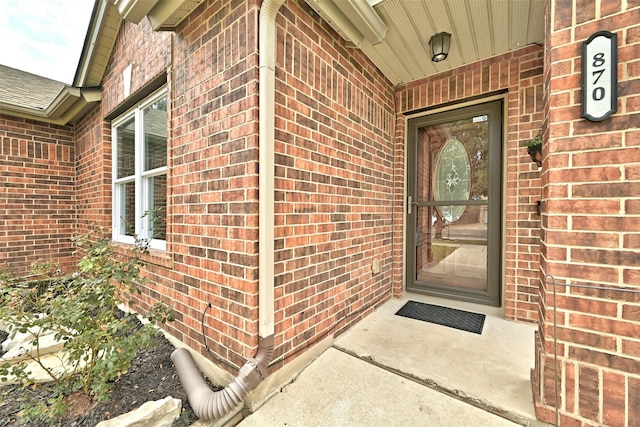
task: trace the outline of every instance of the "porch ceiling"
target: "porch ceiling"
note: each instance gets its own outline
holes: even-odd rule
[[[366,37],[360,41],[359,46],[387,77],[395,84],[404,83],[523,47],[533,43],[542,44],[544,36],[544,0],[319,0],[307,0],[308,4],[318,11],[322,2],[332,1],[343,11],[345,2],[353,4],[363,2],[371,6],[387,27],[386,35],[381,43],[373,44]],[[450,54],[447,59],[438,63],[431,62],[429,42],[430,36],[443,31],[452,34]],[[339,19],[330,24],[344,36],[345,32],[335,27],[341,24]]]

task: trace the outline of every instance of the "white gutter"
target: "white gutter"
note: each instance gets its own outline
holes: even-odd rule
[[[285,0],[264,0],[261,7],[259,22],[259,151],[259,308],[259,344],[256,357],[248,360],[243,366],[235,379],[224,389],[216,392],[212,391],[202,377],[188,351],[183,348],[174,351],[171,357],[189,401],[196,415],[206,421],[220,419],[227,415],[240,404],[245,398],[268,374],[268,365],[273,357],[274,327],[274,212],[275,164],[274,142],[275,138],[275,58],[277,49],[276,26],[275,21],[278,11]]]
[[[360,48],[364,40],[364,36],[347,17],[343,14],[334,1],[330,0],[306,0],[307,4],[313,9],[339,34],[347,41],[351,43],[355,47]]]
[[[382,0],[306,0],[306,3],[311,7],[337,32],[347,41],[351,43],[353,47],[361,48],[365,40],[373,45],[381,43],[386,36],[388,29],[386,25],[375,10],[373,6],[379,4]]]
[[[146,16],[159,0],[113,0],[116,7],[117,7],[120,14],[125,20],[137,24]]]
[[[334,3],[339,8],[346,17],[370,43],[374,45],[382,42],[386,36],[388,30],[386,25],[379,16],[372,6],[364,0],[340,0]]]
[[[61,125],[75,124],[82,116],[91,107],[101,100],[101,90],[94,88],[78,88],[65,86],[51,103],[45,109],[38,109],[4,102],[0,102],[0,114],[6,114],[10,116],[17,117],[54,124]]]

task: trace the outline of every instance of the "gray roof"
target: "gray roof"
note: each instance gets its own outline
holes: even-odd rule
[[[4,103],[27,108],[42,110],[47,108],[66,86],[64,83],[39,76],[2,65],[0,65],[0,103]]]

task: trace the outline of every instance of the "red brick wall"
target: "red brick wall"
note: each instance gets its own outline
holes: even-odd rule
[[[286,358],[325,336],[339,332],[358,320],[367,312],[391,296],[392,272],[392,212],[394,188],[393,108],[393,87],[359,50],[346,48],[343,40],[303,2],[289,1],[279,15],[276,98],[276,285],[276,358]],[[381,273],[372,274],[373,260],[380,263]]]
[[[0,116],[0,207],[0,269],[7,267],[16,274],[27,274],[30,265],[46,261],[56,261],[65,273],[73,272],[74,263],[73,248],[70,240],[75,230],[76,220],[74,208],[75,198],[74,188],[75,174],[73,131],[71,126],[50,125],[18,118]]]
[[[603,287],[611,290],[557,286],[558,408],[562,425],[591,425],[640,426],[640,294],[622,292],[615,289],[640,290],[639,236],[640,226],[640,133],[638,129],[640,90],[640,2],[614,2],[550,1],[549,26],[551,30],[547,40],[549,59],[545,71],[548,87],[549,108],[545,115],[549,125],[545,150],[546,158],[542,176],[544,201],[542,251],[542,271],[555,277],[556,283]],[[581,120],[581,44],[594,32],[607,29],[616,31],[618,38],[618,111],[610,118],[598,123]],[[539,418],[555,422],[554,329],[553,290],[551,280],[546,280],[542,293],[544,302],[538,337],[536,370],[533,375]]]
[[[144,21],[139,26],[123,23],[103,82],[105,96],[101,111],[92,111],[78,128],[79,181],[82,185],[82,221],[110,222],[111,161],[110,124],[100,119],[125,102],[122,91],[122,70],[133,62],[132,94],[166,67],[169,71],[170,125],[168,176],[169,208],[167,253],[153,252],[146,274],[152,279],[138,301],[142,309],[161,299],[174,307],[178,318],[167,329],[197,351],[207,354],[200,333],[203,310],[208,309],[204,324],[210,350],[237,367],[256,352],[258,325],[258,81],[257,25],[260,1],[243,2],[205,2],[185,20],[172,38],[152,33]],[[392,87],[359,51],[346,48],[345,43],[302,2],[288,2],[278,14],[276,122],[276,356],[279,366],[319,339],[342,330],[390,296],[392,256],[391,239],[391,214],[394,175]],[[383,272],[373,275],[370,267],[375,258]],[[156,67],[139,68],[140,57]],[[89,180],[89,174],[97,168],[99,179]]]
[[[110,233],[111,225],[111,152],[110,125],[102,120],[102,110],[100,104],[85,115],[82,121],[75,126],[76,142],[76,205],[78,233],[85,233],[97,226],[104,228],[106,233]]]
[[[171,63],[171,46],[173,35],[169,32],[154,32],[147,19],[143,19],[138,25],[123,21],[112,52],[102,83],[103,92],[102,97],[102,110],[105,115],[126,102],[124,94],[124,79],[123,72],[131,64],[131,76],[130,93],[133,94],[150,82],[153,78],[166,71]]]
[[[180,319],[172,327],[190,346],[206,354],[200,334],[202,312],[211,304],[205,319],[205,329],[209,346],[217,356],[238,366],[256,353],[258,326],[258,252],[258,178],[257,174],[258,144],[258,107],[257,2],[203,2],[178,29],[174,39],[171,84],[172,110],[169,171],[170,205],[172,212],[169,218],[172,235],[168,250],[173,258],[171,277],[175,282],[170,294],[178,303],[176,307],[181,311]],[[166,274],[158,269],[157,274]]]
[[[397,150],[403,151],[405,140],[403,115],[443,104],[464,101],[472,97],[506,91],[507,114],[505,118],[507,131],[503,141],[506,154],[506,194],[503,202],[506,206],[506,234],[505,277],[503,287],[505,317],[513,320],[536,321],[538,314],[538,282],[540,219],[535,205],[541,198],[541,184],[539,172],[521,144],[537,134],[542,124],[543,115],[542,62],[542,47],[532,46],[522,49],[399,86],[397,94],[398,124],[402,124],[396,134]],[[401,200],[396,214],[404,217],[404,204]]]

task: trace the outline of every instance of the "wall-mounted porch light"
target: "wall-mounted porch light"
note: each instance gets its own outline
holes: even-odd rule
[[[439,62],[445,60],[447,57],[449,52],[451,39],[451,34],[446,32],[441,32],[432,36],[429,42],[431,48],[432,58],[432,62]]]

